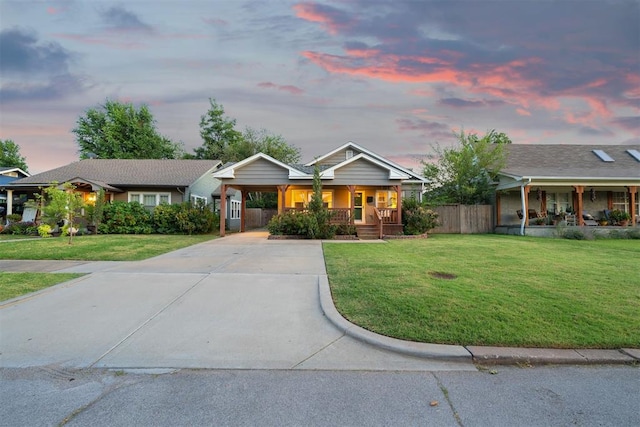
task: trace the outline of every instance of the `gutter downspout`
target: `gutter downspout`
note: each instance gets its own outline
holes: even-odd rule
[[[528,183],[523,183],[521,186],[521,210],[523,214],[522,217],[520,231],[520,235],[523,236],[525,235],[524,232],[525,223],[527,219],[528,215],[528,211],[526,210],[525,201],[525,193],[524,189],[526,185],[531,183],[531,179],[530,177]]]

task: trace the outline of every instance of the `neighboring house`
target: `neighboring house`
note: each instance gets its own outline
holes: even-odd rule
[[[69,182],[76,186],[76,191],[82,192],[86,201],[90,203],[95,200],[96,192],[103,188],[108,201],[138,202],[150,209],[162,203],[174,204],[189,201],[200,201],[220,206],[219,195],[217,203],[215,193],[219,194],[220,181],[211,175],[222,165],[219,160],[184,160],[164,159],[160,160],[150,159],[139,160],[119,159],[87,159],[14,181],[6,187],[9,192],[24,194],[26,198],[33,199],[33,195],[54,182],[60,184]],[[226,223],[230,229],[238,229],[239,220]],[[229,198],[233,200],[234,194],[228,194]]]
[[[319,165],[322,184],[322,196],[325,206],[334,212],[334,221],[339,222],[351,223],[359,227],[376,227],[386,234],[395,234],[402,231],[401,202],[403,197],[415,197],[420,201],[427,181],[424,177],[354,143],[350,142],[304,165],[295,165],[285,164],[263,153],[259,153],[237,163],[225,166],[212,175],[222,181],[221,195],[230,189],[241,191],[242,200],[235,212],[240,215],[241,223],[240,229],[244,232],[245,206],[247,192],[278,192],[278,213],[291,209],[305,209],[311,199],[315,164]],[[224,230],[221,226],[220,234],[224,236]]]
[[[595,221],[589,220],[589,215],[596,219],[604,217],[606,211],[617,209],[630,213],[636,224],[640,209],[638,193],[640,186],[640,145],[533,145],[509,144],[507,148],[507,163],[500,173],[496,197],[496,231],[504,231],[510,227],[519,227],[524,235],[524,228],[537,222],[552,224],[552,220],[563,217],[568,211],[576,215],[576,225],[596,225]]]
[[[6,185],[18,179],[31,176],[28,173],[17,167],[0,167],[0,224],[4,224],[6,220],[6,216],[8,211],[8,206],[21,206],[25,202],[21,200],[20,195],[15,195],[15,201],[13,193],[9,199],[6,187]]]

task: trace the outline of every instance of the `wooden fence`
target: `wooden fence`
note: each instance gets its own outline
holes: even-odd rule
[[[478,233],[491,233],[494,231],[493,208],[491,205],[446,205],[432,208],[432,209],[439,214],[439,219],[440,225],[432,230],[431,233],[473,234]]]
[[[246,229],[252,229],[265,227],[268,223],[272,216],[277,214],[277,209],[246,208],[246,212],[245,225]]]

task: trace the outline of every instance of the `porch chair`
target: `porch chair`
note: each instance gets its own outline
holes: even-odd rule
[[[575,226],[577,225],[577,221],[576,216],[575,214],[566,214],[565,219],[567,227],[568,226]]]
[[[529,219],[541,218],[545,218],[546,216],[546,212],[542,212],[538,213],[535,209],[528,209],[528,215]]]

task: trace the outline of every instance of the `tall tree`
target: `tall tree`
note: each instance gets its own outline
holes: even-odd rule
[[[209,159],[220,160],[224,163],[231,161],[237,161],[237,158],[231,158],[230,154],[234,151],[242,151],[241,148],[243,141],[242,133],[235,129],[236,120],[225,116],[224,107],[216,102],[214,98],[210,98],[210,107],[206,114],[201,116],[200,127],[200,134],[203,141],[203,145],[194,149],[196,159]],[[233,151],[229,149],[230,146],[235,147]]]
[[[272,134],[265,129],[257,130],[247,127],[243,133],[243,137],[253,151],[251,154],[261,152],[270,156],[284,163],[289,164],[295,163],[299,161],[301,156],[300,148],[288,143],[281,135]]]
[[[20,154],[20,147],[15,142],[10,139],[0,140],[0,167],[16,167],[28,173],[28,170],[25,158]]]
[[[183,151],[181,144],[175,143],[157,132],[155,119],[146,105],[142,105],[137,109],[130,103],[122,103],[117,101],[107,100],[104,105],[97,108],[90,108],[77,121],[77,126],[72,131],[76,136],[76,141],[79,147],[80,158],[84,159],[96,156],[100,158],[111,159],[171,159],[181,157]]]
[[[494,190],[493,183],[497,173],[504,166],[505,156],[504,145],[512,142],[505,134],[492,130],[482,137],[472,133],[465,134],[464,130],[455,135],[458,139],[458,146],[442,149],[435,147],[437,163],[423,162],[424,169],[423,175],[431,180],[430,188],[427,197],[431,202],[438,204],[451,203],[470,204],[481,204],[490,203]]]

